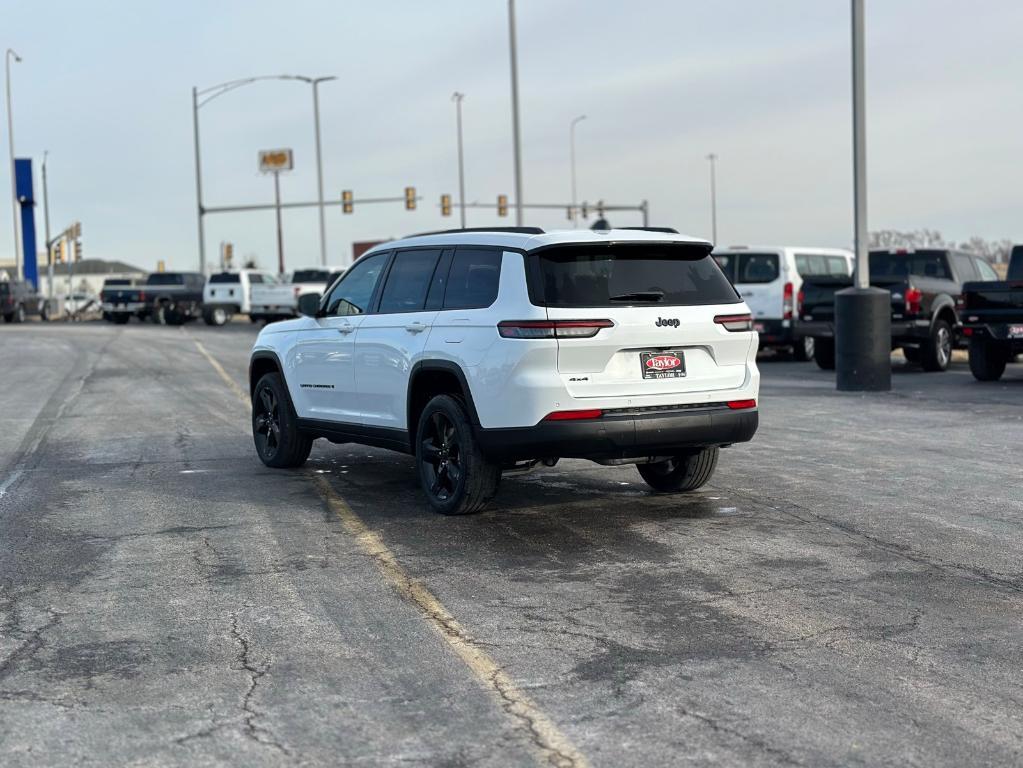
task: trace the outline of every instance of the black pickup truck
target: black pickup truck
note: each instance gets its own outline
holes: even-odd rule
[[[112,289],[108,299],[104,296],[103,307],[104,315],[112,322],[119,324],[127,323],[132,315],[142,320],[152,319],[155,323],[178,325],[201,317],[205,278],[201,273],[181,272],[150,273],[143,285],[136,287]]]
[[[869,253],[870,285],[891,292],[891,317],[892,349],[901,347],[908,361],[920,364],[926,371],[945,371],[950,363],[952,350],[963,343],[957,306],[964,282],[998,276],[984,259],[965,253],[942,248],[876,250]],[[793,332],[797,338],[814,337],[815,361],[821,368],[831,370],[835,365],[834,340],[834,293],[852,285],[852,277],[806,277],[797,301],[798,319]]]
[[[964,283],[960,305],[960,315],[963,321],[963,335],[968,338],[970,368],[975,378],[981,381],[992,381],[1001,378],[1007,364],[1018,354],[1023,353],[1023,244],[1013,247],[1006,281],[988,279]]]

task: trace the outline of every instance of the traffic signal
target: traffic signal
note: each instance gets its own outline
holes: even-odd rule
[[[55,264],[64,264],[64,240],[58,240],[53,246],[53,252]]]
[[[451,195],[447,194],[443,194],[441,197],[441,214],[444,216],[450,216],[452,212]]]
[[[158,260],[157,265],[157,273],[161,273],[165,272],[166,268],[165,261],[163,260]]]
[[[73,245],[74,251],[74,259],[76,263],[82,260],[83,252],[82,243],[80,239],[74,241]]]
[[[497,199],[497,215],[502,217],[507,216],[508,212],[508,200],[507,195],[499,195]]]
[[[353,211],[353,194],[352,190],[343,190],[341,195],[342,203],[342,212],[345,214],[351,214]]]
[[[411,211],[416,209],[416,192],[415,187],[405,187],[405,209]]]
[[[227,268],[231,267],[233,259],[233,243],[229,242],[225,244],[224,250],[224,254],[225,264]]]

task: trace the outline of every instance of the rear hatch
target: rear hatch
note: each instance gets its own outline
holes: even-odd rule
[[[758,250],[749,251],[729,251],[714,254],[714,257],[749,308],[755,320],[778,320],[786,318],[786,300],[791,303],[792,299],[790,286],[786,297],[785,278],[780,251]]]
[[[730,390],[742,385],[747,375],[746,364],[755,336],[749,329],[748,312],[705,246],[685,243],[565,245],[540,251],[533,256],[531,279],[534,302],[545,304],[550,321],[610,321],[575,338],[558,334],[558,370],[573,397],[623,397]],[[729,330],[719,318],[745,314],[740,330]]]

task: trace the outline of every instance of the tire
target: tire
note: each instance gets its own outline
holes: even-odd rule
[[[686,492],[698,489],[709,481],[715,470],[719,454],[719,447],[710,447],[694,453],[676,455],[667,461],[636,465],[639,473],[645,482],[654,490],[660,492]]]
[[[815,338],[814,360],[822,370],[835,370],[835,344],[833,338]]]
[[[222,326],[226,324],[230,318],[229,312],[222,307],[215,307],[213,308],[207,308],[203,310],[203,319],[207,325],[216,326]]]
[[[266,466],[274,468],[297,468],[305,463],[310,453],[313,439],[300,431],[297,426],[297,418],[281,376],[277,372],[263,375],[257,384],[252,397],[252,423],[254,444],[259,458]]]
[[[12,323],[13,322],[14,314],[12,313],[8,313],[3,315],[4,321],[8,323]]]
[[[13,314],[13,318],[12,322],[17,323],[24,323],[26,319],[26,315],[24,305],[19,304],[16,308]]]
[[[902,352],[908,363],[915,364],[919,364],[921,359],[921,353],[920,348],[914,347],[903,347]]]
[[[153,307],[151,318],[154,324],[163,325],[168,324],[168,314],[166,306],[163,304],[158,304]]]
[[[951,360],[953,341],[952,328],[948,322],[939,318],[932,325],[930,337],[920,348],[920,362],[924,370],[930,372],[943,372],[947,369]]]
[[[807,362],[814,359],[815,348],[816,344],[814,337],[806,336],[796,342],[793,346],[793,357],[796,361]]]
[[[111,315],[111,319],[114,324],[128,324],[130,317],[127,313],[115,313]]]
[[[977,381],[995,381],[1001,378],[1005,370],[1009,355],[1001,346],[979,339],[971,339],[969,347],[969,363],[971,372]]]
[[[446,515],[464,515],[479,512],[495,496],[501,477],[500,466],[486,460],[478,445],[464,405],[460,400],[449,395],[437,395],[429,401],[420,416],[416,436],[416,466],[422,488],[431,506],[436,512]]]

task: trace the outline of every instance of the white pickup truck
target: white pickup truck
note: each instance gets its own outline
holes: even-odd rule
[[[234,314],[249,314],[251,310],[251,294],[254,287],[273,286],[277,284],[277,278],[271,273],[259,270],[244,269],[234,272],[222,272],[213,274],[208,280],[204,288],[203,305],[203,316],[206,324],[220,326],[229,321]]]
[[[256,285],[252,286],[250,317],[254,322],[260,321],[271,322],[282,319],[298,317],[299,313],[297,305],[300,296],[311,293],[321,293],[345,271],[340,267],[317,267],[297,270],[279,283],[273,284]]]

